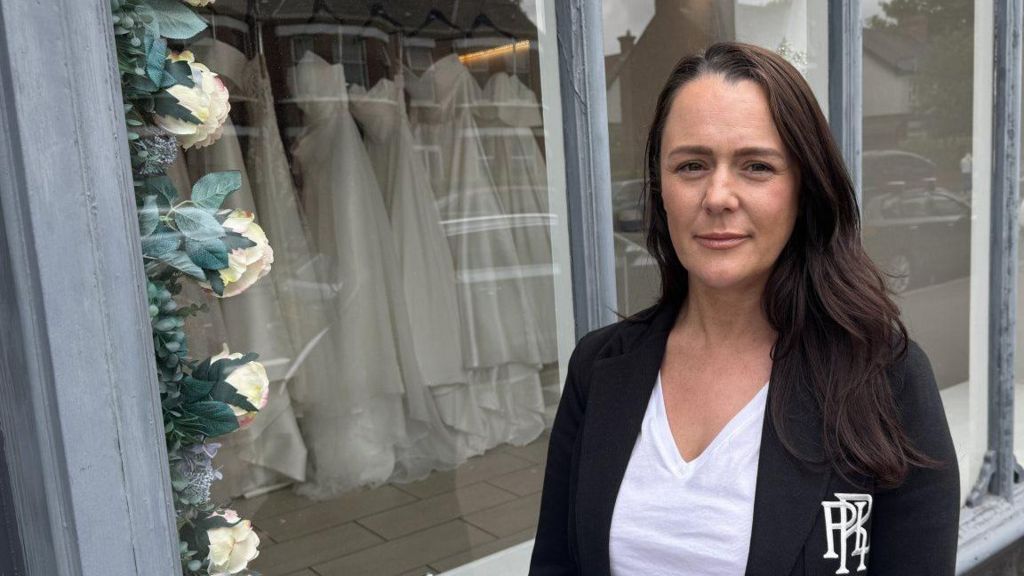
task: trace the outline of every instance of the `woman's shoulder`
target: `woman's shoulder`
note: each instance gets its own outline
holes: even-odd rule
[[[935,377],[929,357],[923,348],[914,340],[908,339],[905,352],[894,364],[890,372],[890,390],[905,432],[915,446],[933,458],[955,462],[956,458],[953,451],[948,422],[941,392]]]
[[[937,394],[937,387],[930,359],[919,343],[911,338],[907,338],[905,349],[897,357],[889,371],[892,392],[898,398],[908,395],[920,394],[934,388]]]
[[[616,322],[589,332],[578,341],[570,365],[571,369],[575,363],[577,368],[590,365],[600,359],[614,356],[630,352],[652,329],[657,330],[659,325],[665,324],[671,311],[659,305],[655,305],[631,316],[622,318]]]

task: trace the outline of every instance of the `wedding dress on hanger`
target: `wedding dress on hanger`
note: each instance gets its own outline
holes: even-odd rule
[[[334,294],[325,279],[294,184],[281,136],[265,56],[261,53],[247,64],[246,80],[249,84],[246,90],[253,98],[246,107],[253,136],[245,157],[253,199],[259,216],[258,222],[271,240],[275,258],[269,279],[275,284],[281,311],[296,354],[288,369],[289,392],[300,414],[311,382],[327,380],[333,377],[333,361],[330,355],[330,346],[325,339],[328,329],[326,311]]]
[[[498,197],[506,213],[514,224],[511,229],[518,255],[524,271],[524,283],[533,308],[541,359],[546,364],[558,361],[556,317],[554,299],[554,271],[551,244],[552,213],[549,207],[545,160],[531,128],[543,125],[540,110],[534,92],[521,83],[519,78],[499,71],[490,78],[484,88],[482,99],[486,106],[473,109],[490,111],[481,120],[482,143]]]
[[[469,450],[481,452],[503,442],[522,445],[535,439],[544,429],[544,405],[538,372],[543,360],[535,316],[511,227],[515,222],[507,218],[486,162],[480,133],[471,110],[480,102],[480,88],[454,53],[435,62],[417,83],[431,82],[440,113],[425,115],[415,128],[420,148],[441,151],[440,170],[432,170],[430,176],[455,265],[464,360],[468,375],[467,384],[434,391],[448,424],[475,436]]]
[[[353,115],[363,128],[367,152],[372,162],[388,208],[417,355],[426,385],[466,382],[460,338],[445,337],[459,334],[460,324],[454,269],[451,254],[429,182],[423,179],[424,169],[421,158],[415,154],[414,144],[399,85],[387,78],[381,80],[370,90],[356,94],[356,87],[351,90]]]
[[[463,406],[452,404],[452,389],[465,389],[468,377],[463,362],[460,320],[452,257],[429,182],[423,177],[425,170],[422,159],[417,153],[404,103],[401,72],[396,82],[384,78],[368,91],[356,86],[350,90],[353,115],[362,127],[368,155],[371,159],[388,209],[398,257],[417,359],[431,394],[428,399],[436,408],[437,426],[454,425]],[[448,457],[440,466],[451,467],[482,451],[478,442],[465,435],[466,429],[482,435],[482,426],[453,426],[438,440],[448,444],[438,452]]]
[[[259,281],[240,295],[219,300],[231,348],[257,352],[272,381],[283,379],[290,362],[295,356],[281,310],[281,304],[273,281]],[[226,198],[221,207],[248,211],[255,214],[257,224],[262,223],[262,215],[257,211],[238,135],[239,130],[229,117],[224,125],[222,135],[213,145],[187,150],[186,157],[190,176],[193,182],[209,172],[236,170],[241,172],[241,187]],[[203,58],[205,63],[229,84],[234,106],[251,99],[244,91],[248,62],[244,55],[231,45],[214,39],[206,38],[193,45],[197,58]],[[275,247],[274,238],[268,236],[271,248]]]
[[[313,465],[306,484],[299,487],[299,493],[316,498],[329,497],[365,484],[418,479],[453,457],[440,452],[451,447],[426,391],[415,353],[394,242],[383,198],[357,127],[350,113],[343,67],[306,52],[290,72],[290,89],[303,114],[307,129],[295,145],[293,157],[300,167],[305,197],[318,208],[309,212],[314,239],[333,265],[329,282],[341,287],[329,313],[334,374],[330,380],[310,382],[302,426]]]
[[[277,245],[275,237],[267,230],[270,243],[275,252],[275,260],[270,274],[239,295],[223,299],[207,296],[214,325],[224,326],[225,340],[232,352],[257,352],[271,382],[267,406],[259,412],[250,425],[219,440],[223,444],[213,463],[222,469],[224,479],[214,485],[215,496],[229,497],[305,478],[307,450],[297,424],[288,389],[289,368],[296,357],[277,286],[281,255],[276,254]],[[255,212],[257,224],[264,225],[264,216],[273,223],[275,215],[263,214],[257,208],[236,129],[229,117],[220,140],[208,147],[190,150],[185,154],[193,183],[206,173],[237,169],[241,174],[242,186],[226,199],[222,207]],[[249,62],[242,53],[229,44],[208,38],[193,45],[197,58],[206,63],[230,84],[235,103],[254,101]],[[258,135],[251,143],[255,148],[263,145]],[[217,349],[205,351],[208,355],[221,352]]]

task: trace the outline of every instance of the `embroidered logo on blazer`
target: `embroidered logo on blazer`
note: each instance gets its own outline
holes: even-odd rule
[[[871,494],[851,493],[834,493],[838,500],[821,502],[824,510],[827,541],[827,551],[823,558],[828,559],[840,559],[839,567],[835,574],[840,575],[851,573],[847,567],[848,556],[859,556],[859,564],[855,571],[859,572],[866,571],[866,556],[869,550],[867,529],[864,527],[870,516],[872,503]],[[853,535],[852,549],[848,549],[849,541]],[[836,552],[836,539],[839,543],[839,553]]]

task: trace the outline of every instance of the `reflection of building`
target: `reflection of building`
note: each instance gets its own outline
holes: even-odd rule
[[[712,1],[708,0],[655,0],[655,13],[646,27],[637,38],[629,32],[619,38],[620,53],[605,56],[612,176],[615,181],[640,177],[647,132],[659,92],[666,78],[681,57],[693,53],[714,42],[735,39],[771,48],[787,58],[804,73],[816,94],[823,95],[827,87],[826,67],[817,63],[826,61],[824,32],[808,25],[808,21],[825,22],[827,3],[802,0],[775,1],[759,0]]]
[[[709,0],[656,0],[654,14],[647,27],[638,38],[628,33],[620,38],[620,54],[606,56],[606,78],[608,90],[609,132],[613,181],[639,176],[648,125],[661,87],[679,58],[716,41],[733,38],[733,16],[731,2],[713,2]]]
[[[905,138],[914,125],[912,114],[912,84],[918,68],[919,59],[924,55],[926,45],[917,39],[880,28],[863,28],[863,72],[865,89],[863,93],[863,139],[865,148],[892,148]]]

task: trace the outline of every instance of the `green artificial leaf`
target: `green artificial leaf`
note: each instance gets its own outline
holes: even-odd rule
[[[212,381],[200,380],[193,377],[186,376],[183,380],[182,385],[182,398],[181,402],[184,404],[192,404],[208,397],[217,383]]]
[[[191,38],[207,27],[207,23],[191,9],[179,0],[148,0],[148,4],[154,11],[155,18],[161,35],[167,38],[184,40]]]
[[[167,332],[176,329],[177,325],[176,321],[174,317],[163,317],[153,323],[153,327],[156,331],[161,332]]]
[[[203,380],[215,380],[209,376],[211,364],[210,358],[207,358],[200,362],[193,368],[192,375],[195,378]]]
[[[194,206],[184,206],[174,210],[174,220],[178,228],[186,237],[200,241],[218,239],[225,235],[224,228],[207,210]]]
[[[162,259],[167,254],[178,249],[181,238],[180,234],[165,227],[159,227],[162,228],[141,239],[142,247],[142,252],[144,256],[155,259]]]
[[[167,43],[165,39],[158,36],[154,37],[148,32],[145,38],[146,54],[146,71],[149,78],[157,87],[161,87],[163,82],[164,70],[164,65],[167,55]]]
[[[252,247],[256,245],[255,242],[233,231],[227,231],[225,236],[221,239],[229,251],[232,251],[236,249],[244,249]]]
[[[126,77],[127,84],[131,87],[144,92],[150,93],[158,90],[158,85],[151,80],[148,76],[144,75],[140,76],[132,74]]]
[[[208,270],[206,273],[206,279],[214,293],[218,296],[223,296],[224,290],[224,283],[218,271]]]
[[[202,270],[195,265],[189,257],[184,251],[176,250],[165,254],[160,259],[161,261],[186,274],[200,280],[206,279]]]
[[[248,399],[240,394],[236,388],[225,380],[221,380],[210,390],[210,399],[227,403],[238,407],[248,411],[258,411],[258,408],[253,405]]]
[[[187,411],[198,420],[196,426],[199,432],[210,438],[220,436],[236,430],[238,426],[238,421],[231,407],[226,403],[215,401],[202,401],[187,405]]]
[[[179,193],[170,178],[165,175],[161,176],[155,176],[146,178],[144,184],[148,192],[157,194],[165,200],[168,208],[179,201]]]
[[[202,121],[192,114],[188,109],[181,105],[175,97],[164,90],[157,93],[153,96],[153,113],[159,115],[174,117],[186,122],[198,125],[202,124]]]
[[[257,360],[259,355],[250,351],[236,358],[223,358],[219,359],[211,365],[211,378],[223,379],[236,368],[249,362]]]
[[[260,410],[245,397],[239,393],[236,393],[230,396],[224,401],[229,404],[250,412],[257,412]]]
[[[201,268],[212,270],[219,270],[227,267],[229,262],[228,253],[224,244],[220,239],[202,240],[195,240],[191,238],[186,238],[185,243],[185,250],[194,263]]]
[[[241,187],[241,176],[240,171],[223,171],[221,172],[212,172],[205,175],[194,184],[192,190],[192,200],[198,205],[212,211],[218,210],[227,196]]]
[[[144,197],[143,205],[139,210],[139,220],[140,232],[142,236],[147,236],[155,231],[159,223],[159,210],[156,200],[156,195],[148,195]]]
[[[194,87],[195,83],[192,77],[192,72],[188,62],[181,60],[175,61],[165,60],[164,65],[164,74],[161,88],[166,88],[176,85],[181,85],[188,88]]]

